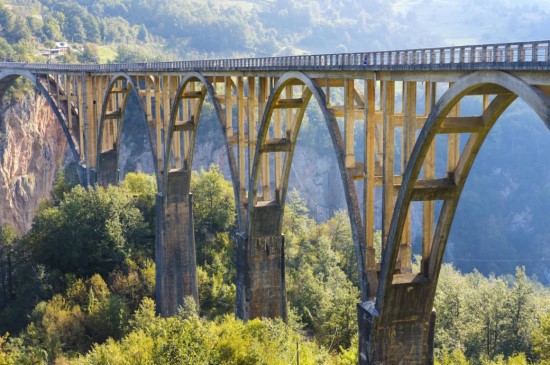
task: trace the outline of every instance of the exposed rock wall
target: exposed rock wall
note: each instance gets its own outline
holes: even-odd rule
[[[20,234],[24,233],[30,229],[35,212],[39,205],[40,201],[49,197],[54,183],[58,166],[65,156],[68,144],[61,128],[52,110],[43,97],[31,92],[20,101],[13,103],[3,102],[0,109],[0,225],[10,225]]]

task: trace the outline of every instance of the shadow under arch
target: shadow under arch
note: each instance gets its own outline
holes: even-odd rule
[[[303,73],[291,71],[284,74],[279,78],[270,95],[261,121],[251,177],[249,184],[248,219],[248,245],[252,246],[251,239],[256,239],[263,229],[257,226],[263,224],[262,220],[266,218],[274,223],[274,228],[270,230],[270,234],[280,236],[282,232],[282,220],[288,183],[295,145],[305,110],[311,97],[315,99],[320,108],[331,138],[342,182],[350,220],[357,261],[361,297],[364,301],[368,296],[367,282],[364,270],[365,250],[365,240],[361,214],[354,181],[345,166],[345,145],[334,112],[327,107],[325,93],[316,81]],[[303,92],[303,104],[297,115],[290,138],[290,148],[285,158],[280,197],[279,201],[271,202],[266,204],[278,212],[267,217],[259,212],[258,199],[258,183],[262,153],[266,153],[265,146],[274,111],[285,87],[290,85],[303,85],[305,88]]]
[[[111,184],[116,185],[119,179],[118,172],[118,165],[120,145],[123,135],[124,117],[130,93],[133,93],[139,103],[140,111],[144,118],[147,130],[147,138],[150,147],[157,184],[159,187],[161,182],[156,155],[156,149],[154,148],[152,130],[147,124],[147,118],[145,101],[138,94],[139,86],[134,78],[125,73],[116,73],[111,78],[104,95],[102,106],[97,143],[96,174],[97,178],[97,182],[103,185]],[[112,149],[102,153],[103,141],[103,135],[105,132],[105,123],[107,115],[107,109],[115,87],[120,81],[125,82],[124,86],[125,90],[122,102],[114,113],[114,119],[118,120],[116,139]]]
[[[78,165],[78,173],[81,184],[85,185],[86,181],[85,166],[81,166],[81,153],[80,153],[76,137],[71,132],[68,126],[67,117],[63,114],[66,112],[71,112],[70,110],[62,111],[54,101],[52,97],[37,76],[27,71],[19,70],[5,70],[0,73],[0,101],[8,89],[20,76],[32,83],[46,100],[50,106],[54,113],[58,122],[61,127],[69,145],[70,150],[74,160]],[[56,87],[60,87],[57,84]]]

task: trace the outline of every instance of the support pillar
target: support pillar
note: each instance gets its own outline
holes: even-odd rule
[[[108,151],[101,152],[99,159],[99,170],[97,173],[97,183],[102,186],[113,185],[118,185],[119,180],[118,157],[118,152],[116,148]]]
[[[425,310],[426,303],[425,299],[431,289],[427,283],[396,284],[390,295],[390,301],[386,302],[387,309],[379,313],[373,300],[357,304],[357,309],[359,329],[359,365],[385,364],[416,364],[420,365],[433,364],[435,313],[432,309]]]
[[[285,279],[284,238],[280,232],[280,221],[282,217],[282,210],[280,204],[273,203],[255,207],[251,224],[251,229],[247,238],[239,238],[237,285],[237,303],[236,316],[244,320],[263,317],[268,318],[282,318],[286,322],[287,316]]]
[[[157,198],[157,231],[156,254],[156,293],[157,311],[163,316],[176,315],[178,308],[183,304],[185,296],[192,296],[198,304],[198,288],[196,272],[196,261],[194,227],[192,207],[192,194],[189,194],[191,170],[178,170],[168,174],[167,191],[165,197],[159,194]]]

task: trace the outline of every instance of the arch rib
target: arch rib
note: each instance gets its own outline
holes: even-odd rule
[[[412,198],[413,189],[429,148],[437,133],[439,127],[449,112],[462,97],[485,85],[490,84],[500,86],[509,91],[511,95],[504,94],[495,98],[483,116],[485,130],[469,141],[471,154],[461,157],[457,169],[461,172],[452,176],[457,187],[454,194],[444,203],[436,231],[436,238],[438,242],[437,252],[432,250],[430,262],[430,273],[434,282],[432,286],[435,286],[444,248],[459,197],[475,156],[488,132],[496,120],[518,95],[536,112],[550,130],[550,98],[539,89],[528,84],[519,78],[503,72],[495,71],[480,71],[468,75],[458,80],[440,99],[430,114],[418,138],[403,176],[403,180],[396,203],[388,236],[388,243],[385,249],[382,262],[381,279],[377,292],[376,307],[379,313],[384,313],[384,301],[392,287],[393,273],[396,262],[403,224]],[[433,298],[427,298],[429,303],[433,302]],[[435,293],[435,288],[433,288],[432,297]]]
[[[124,116],[130,93],[133,92],[139,102],[140,111],[144,118],[147,125],[147,138],[151,150],[156,179],[157,179],[157,186],[160,186],[160,179],[158,169],[157,159],[155,155],[157,150],[154,147],[152,134],[153,132],[148,124],[145,104],[138,92],[139,87],[131,76],[125,73],[116,73],[110,80],[104,95],[103,100],[97,142],[97,159],[96,173],[98,177],[101,172],[102,152],[101,153],[102,147],[104,128],[107,110],[109,103],[109,99],[112,95],[112,91],[117,82],[125,80],[127,82],[126,87],[126,91],[120,112],[121,113],[119,117],[120,121],[116,144],[116,161],[118,164],[118,158],[120,146],[120,141],[122,138],[122,133],[124,122]]]
[[[231,178],[233,185],[235,200],[237,208],[237,216],[238,226],[242,228],[243,220],[241,198],[239,192],[239,176],[234,153],[231,142],[227,139],[225,124],[225,119],[221,104],[217,97],[212,84],[205,76],[198,72],[193,71],[186,74],[180,83],[173,102],[170,113],[169,132],[168,130],[165,152],[164,170],[167,174],[169,170],[170,159],[173,140],[173,134],[176,123],[177,115],[179,108],[179,103],[186,88],[188,83],[194,81],[198,81],[202,83],[206,90],[206,95],[202,95],[200,105],[197,111],[197,115],[195,119],[194,133],[198,127],[200,113],[202,109],[202,104],[207,94],[214,105],[215,112],[224,138],[226,151],[229,165]],[[191,141],[190,158],[189,169],[191,169],[192,163],[192,156],[194,148],[194,140],[195,136],[193,136],[193,141]],[[168,178],[164,180],[163,187],[163,192],[167,191]]]
[[[251,177],[249,182],[248,227],[249,237],[252,230],[254,211],[257,200],[257,190],[261,157],[262,147],[266,140],[273,112],[284,87],[296,81],[305,85],[317,102],[321,110],[326,124],[330,134],[344,188],[347,205],[351,223],[352,233],[357,259],[360,289],[362,300],[367,298],[366,278],[364,268],[365,242],[360,210],[354,183],[352,178],[345,166],[345,159],[344,144],[335,115],[326,105],[326,96],[319,84],[301,72],[289,72],[282,75],[277,82],[270,95],[261,121]],[[285,171],[284,190],[288,181],[288,171]],[[277,230],[281,232],[282,219]],[[292,151],[287,158],[292,159]],[[285,202],[281,200],[281,204],[283,207]],[[293,145],[295,140],[291,141]],[[287,164],[290,166],[291,161]]]
[[[240,226],[242,219],[238,179],[235,160],[231,143],[227,138],[222,110],[212,85],[207,78],[197,72],[191,72],[183,77],[177,88],[170,112],[169,128],[165,135],[164,164],[164,177],[159,188],[160,192],[157,198],[157,285],[156,289],[157,307],[162,315],[174,315],[186,296],[193,296],[198,304],[198,287],[196,273],[196,260],[192,197],[190,191],[192,160],[197,129],[204,100],[208,94],[214,105],[217,117],[225,140],[237,209],[237,219]],[[184,155],[177,170],[171,170],[173,149],[173,144],[177,150],[181,131],[191,135],[184,135]],[[184,120],[184,124],[177,124],[181,103],[188,103],[188,100],[196,100],[190,104],[191,120]],[[200,92],[194,90],[194,82],[202,83]],[[189,84],[193,85],[192,91],[186,91]],[[181,158],[178,150],[174,158]],[[190,105],[184,104],[184,111]]]

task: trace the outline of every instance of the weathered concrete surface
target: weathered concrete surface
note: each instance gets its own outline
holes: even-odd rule
[[[244,303],[238,303],[237,315],[241,318],[246,320],[260,317],[273,318],[279,317],[286,321],[287,315],[285,280],[284,245],[284,238],[280,233],[280,221],[282,217],[282,211],[279,203],[255,207],[253,215],[251,234],[244,243],[240,258],[245,260],[245,265],[239,265],[240,270],[245,270],[242,274],[243,279],[237,290],[244,293]],[[239,312],[239,304],[241,307],[242,317]]]
[[[193,296],[196,302],[199,303],[196,270],[196,262],[194,226],[192,207],[192,195],[189,193],[191,170],[170,172],[168,178],[168,185],[166,197],[161,197],[157,200],[157,204],[161,204],[160,210],[157,206],[157,212],[161,214],[158,226],[161,230],[157,236],[156,255],[157,275],[156,294],[159,313],[164,316],[170,316],[176,314],[178,309],[183,303],[185,296]]]
[[[99,166],[99,170],[97,173],[97,182],[102,186],[113,185],[117,185],[119,180],[118,159],[118,152],[116,148],[101,153],[100,156]]]
[[[370,301],[358,304],[357,308],[359,329],[359,364],[363,365],[382,364],[433,364],[433,357],[435,313],[431,308],[430,303],[426,303],[426,299],[431,289],[428,281],[419,283],[393,285],[392,295],[383,312],[379,313],[375,307],[374,302]]]

